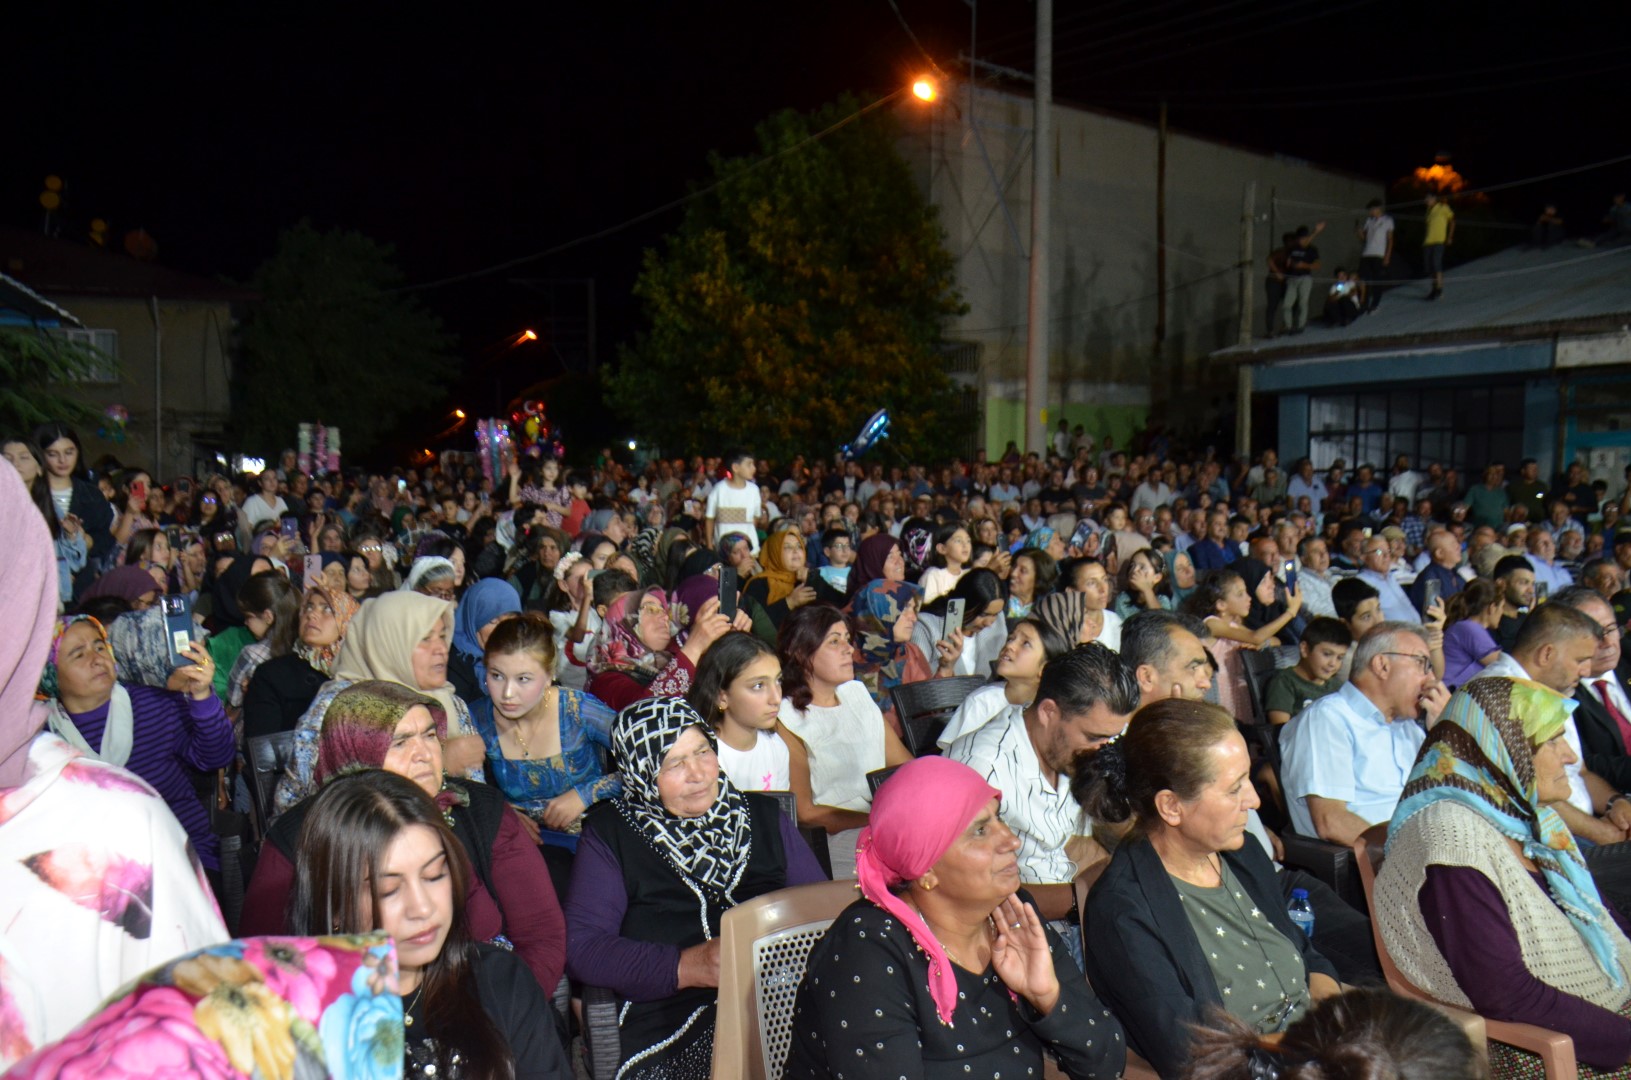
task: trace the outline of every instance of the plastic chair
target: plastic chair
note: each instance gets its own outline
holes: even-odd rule
[[[947,720],[973,691],[986,684],[988,680],[980,676],[958,676],[899,685],[890,690],[891,700],[901,724],[906,745],[914,756],[938,752],[937,739]]]
[[[780,1080],[791,1044],[794,1003],[810,951],[835,918],[859,896],[853,880],[794,887],[763,895],[726,911],[721,924],[719,1004],[713,1051],[712,1076],[740,1080]]]
[[[248,767],[244,773],[244,779],[250,793],[254,816],[254,825],[257,837],[264,838],[272,817],[273,801],[276,786],[292,754],[295,734],[293,730],[247,738],[246,751]]]
[[[828,839],[828,835],[824,829],[812,827],[799,827],[799,831],[809,846],[817,861],[829,879],[833,876]],[[796,795],[792,791],[778,790],[761,792],[777,799],[782,815],[797,825],[798,818]]]
[[[1379,924],[1373,916],[1372,923],[1374,944],[1387,985],[1395,994],[1424,1002],[1441,1010],[1461,1026],[1485,1059],[1485,1071],[1488,1075],[1487,1040],[1494,1040],[1539,1055],[1547,1080],[1577,1080],[1578,1070],[1572,1038],[1562,1033],[1528,1024],[1494,1020],[1437,1000],[1411,983],[1397,967],[1387,950]],[[1386,826],[1376,826],[1362,834],[1353,845],[1354,859],[1367,901],[1372,901],[1376,875],[1382,863]]]

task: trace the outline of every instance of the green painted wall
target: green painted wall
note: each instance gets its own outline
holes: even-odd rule
[[[1050,434],[1057,429],[1058,420],[1064,418],[1073,430],[1078,422],[1093,436],[1096,444],[1101,444],[1106,433],[1113,437],[1118,448],[1126,448],[1135,432],[1146,426],[1148,411],[1146,406],[1069,404],[1060,413],[1050,409],[1047,427]],[[1025,403],[1019,400],[991,397],[986,399],[985,422],[987,461],[999,460],[1011,440],[1023,448],[1024,438]]]

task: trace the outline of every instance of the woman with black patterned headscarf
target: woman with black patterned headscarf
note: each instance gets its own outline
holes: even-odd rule
[[[740,792],[720,770],[715,736],[699,713],[681,697],[640,700],[622,711],[612,731],[612,749],[623,767],[623,797],[594,805],[585,816],[566,905],[569,974],[588,983],[610,987],[626,1001],[620,1020],[624,1080],[659,1076],[672,1080],[710,1076],[718,976],[719,928],[725,910],[767,892],[826,879],[792,821],[782,816],[773,797]]]

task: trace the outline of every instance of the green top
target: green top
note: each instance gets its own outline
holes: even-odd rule
[[[1275,672],[1268,681],[1264,693],[1264,708],[1266,712],[1284,712],[1293,717],[1314,701],[1339,689],[1343,682],[1339,674],[1323,683],[1313,682],[1305,678],[1294,668],[1283,668]]]
[[[1282,935],[1265,914],[1256,908],[1249,893],[1222,861],[1223,886],[1203,888],[1172,877],[1179,899],[1207,958],[1227,1011],[1264,1035],[1279,1031],[1303,1015],[1311,1004],[1307,972],[1297,946]]]
[[[247,628],[240,626],[230,628],[206,638],[205,645],[216,667],[212,685],[216,694],[223,702],[227,699],[231,671],[241,650],[256,640]]]

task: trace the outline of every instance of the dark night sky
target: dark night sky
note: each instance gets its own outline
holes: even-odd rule
[[[813,108],[845,91],[889,92],[925,65],[886,0],[720,2],[439,7],[240,5],[33,5],[6,13],[8,112],[0,168],[0,221],[37,227],[40,180],[50,171],[68,180],[68,220],[77,236],[90,216],[153,234],[163,263],[200,273],[246,279],[284,227],[300,219],[355,229],[396,246],[410,281],[426,281],[528,253],[630,217],[677,196],[705,172],[706,152],[751,150],[753,124],[780,107]],[[1391,180],[1447,148],[1472,184],[1506,181],[1630,153],[1631,7],[1622,2],[1534,5],[1408,4],[1377,0],[1110,0],[1102,5],[1056,0],[1057,97],[1146,116],[1167,96],[1174,126]],[[422,294],[461,336],[467,355],[526,325],[537,301],[507,280],[516,274],[599,279],[601,359],[635,326],[628,294],[640,253],[679,219],[676,212],[524,269]],[[1631,163],[1503,196],[1500,207],[1527,220],[1543,197],[1558,198],[1579,232],[1631,178]],[[985,0],[980,9],[980,56],[1029,70],[1033,6],[1024,0]],[[924,46],[947,68],[968,44],[969,10],[963,0],[898,0]]]

